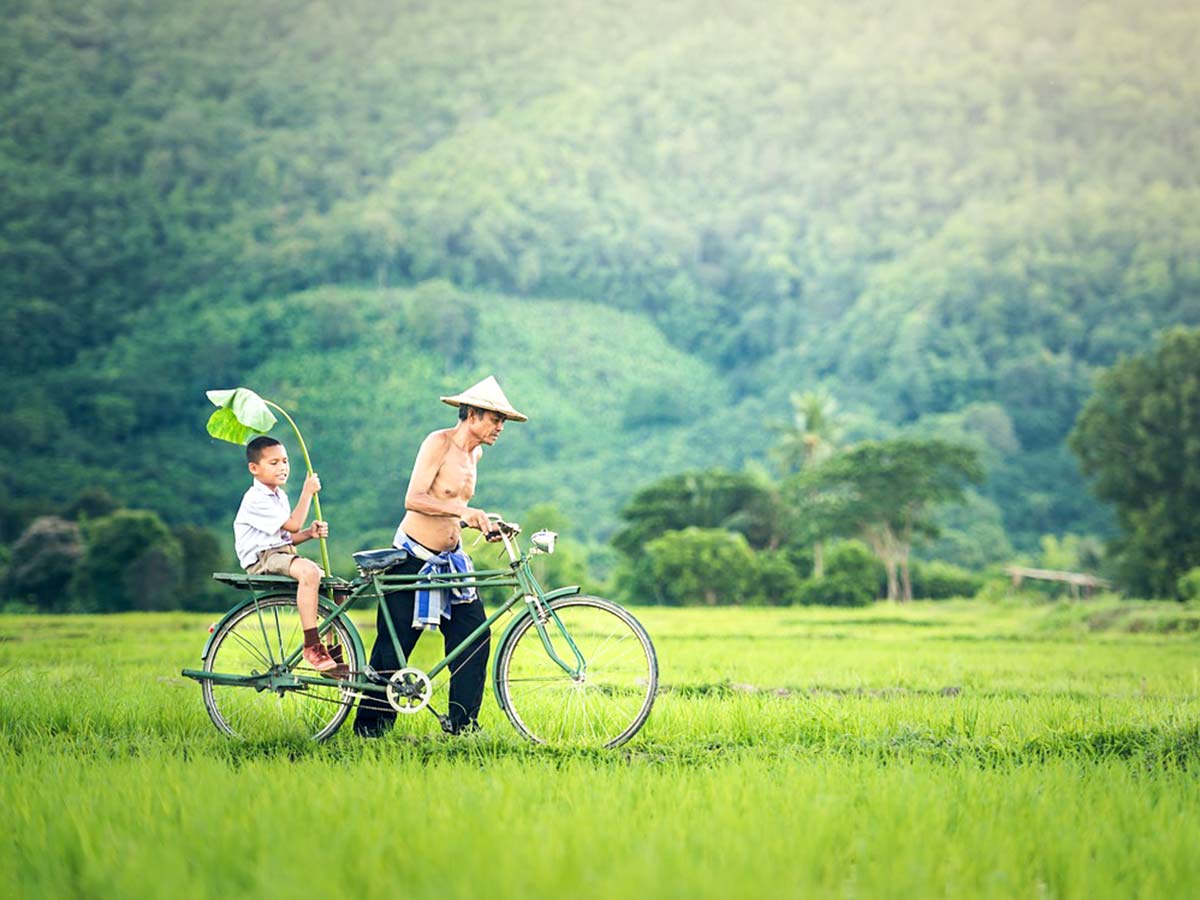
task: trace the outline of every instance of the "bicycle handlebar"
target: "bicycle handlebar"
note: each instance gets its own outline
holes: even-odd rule
[[[493,514],[488,514],[489,521],[494,523],[498,530],[505,532],[510,535],[516,535],[521,533],[521,525],[504,521],[499,515]]]
[[[502,534],[506,534],[510,536],[514,536],[521,533],[521,525],[504,521],[501,516],[494,514],[487,514],[488,519],[497,529],[493,531],[485,532],[484,536],[489,539],[496,537]],[[467,522],[460,520],[459,523],[460,527],[469,527]]]

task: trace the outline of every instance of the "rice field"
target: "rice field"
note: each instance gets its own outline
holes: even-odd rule
[[[831,896],[836,897],[1194,897],[1200,888],[1200,609],[1109,600],[1083,604],[949,603],[841,609],[636,609],[657,644],[663,688],[646,728],[629,744],[612,752],[530,746],[518,737],[487,693],[480,734],[447,739],[428,714],[404,718],[388,737],[364,743],[345,728],[328,743],[234,741],[220,735],[207,718],[197,685],[178,673],[196,666],[213,615],[133,614],[104,617],[0,616],[0,867],[7,897],[407,897],[430,898]],[[417,665],[438,658],[431,643],[418,649]],[[358,621],[368,641],[370,615]]]

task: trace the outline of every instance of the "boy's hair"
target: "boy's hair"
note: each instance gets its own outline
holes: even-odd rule
[[[248,463],[258,463],[266,450],[271,447],[276,446],[282,446],[281,442],[274,438],[266,435],[262,435],[255,438],[246,445],[246,457]]]

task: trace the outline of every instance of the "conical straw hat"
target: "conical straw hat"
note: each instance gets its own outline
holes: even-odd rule
[[[500,413],[508,419],[520,422],[528,422],[528,417],[513,408],[494,376],[489,376],[458,395],[440,397],[441,401],[452,406],[466,405]]]

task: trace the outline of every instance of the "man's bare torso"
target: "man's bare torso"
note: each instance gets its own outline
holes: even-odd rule
[[[474,494],[477,475],[477,462],[482,448],[467,451],[453,441],[454,428],[430,433],[421,449],[406,502],[408,506],[400,527],[410,538],[436,551],[450,550],[457,546],[462,538],[459,514],[432,513],[413,508],[422,505],[420,499],[422,494],[428,495],[431,500],[466,507]],[[433,479],[427,481],[430,471]]]

